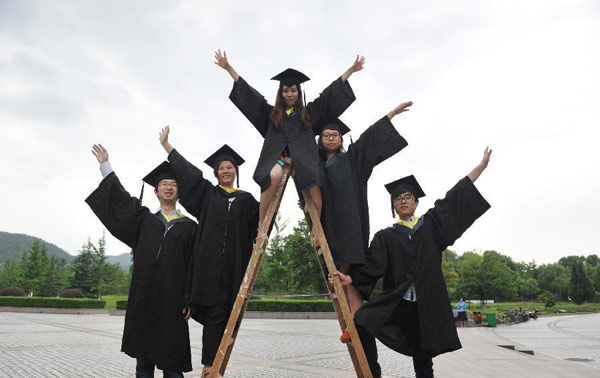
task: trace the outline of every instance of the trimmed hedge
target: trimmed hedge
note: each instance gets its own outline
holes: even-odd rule
[[[334,311],[332,303],[330,300],[306,300],[284,299],[254,299],[249,302],[247,309],[249,311],[285,312],[332,312]],[[125,310],[127,306],[127,300],[123,300],[121,301],[117,301],[117,309],[121,309]]]
[[[291,299],[258,299],[249,301],[247,311],[288,312],[332,312],[334,311],[332,303],[330,300],[313,300]]]
[[[95,308],[104,309],[106,302],[103,300],[90,299],[68,298],[46,297],[0,297],[0,306],[19,307],[32,307],[55,308]]]

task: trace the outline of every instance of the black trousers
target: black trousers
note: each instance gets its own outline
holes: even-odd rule
[[[197,311],[203,325],[202,346],[202,364],[206,366],[212,366],[214,360],[228,321],[230,313],[224,306],[194,306],[194,311]]]
[[[137,358],[136,361],[136,378],[153,378],[154,376],[155,364],[149,361]],[[163,370],[163,378],[182,378],[185,376],[180,372]]]
[[[433,365],[431,353],[420,348],[420,338],[417,303],[403,300],[394,313],[394,317],[400,322],[407,333],[413,356],[413,365],[415,372],[417,378],[433,378]],[[378,357],[375,337],[359,324],[357,324],[357,330],[371,370],[373,377],[381,377],[381,368],[378,362]]]

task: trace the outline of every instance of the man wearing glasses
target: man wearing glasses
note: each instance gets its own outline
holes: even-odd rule
[[[412,356],[416,377],[433,377],[432,357],[461,348],[453,318],[441,266],[441,253],[455,242],[490,206],[473,184],[488,165],[491,149],[486,148],[482,161],[467,176],[462,179],[440,200],[421,217],[414,216],[420,198],[426,196],[413,175],[388,183],[386,187],[391,196],[392,211],[398,214],[399,220],[391,227],[379,231],[374,237],[369,248],[364,265],[354,267],[348,275],[335,271],[344,286],[351,284],[361,293],[364,298],[368,299],[378,279],[383,277],[383,293],[373,298],[356,313],[355,321],[373,376],[381,377],[381,369],[377,361],[376,338],[391,349],[408,356]]]

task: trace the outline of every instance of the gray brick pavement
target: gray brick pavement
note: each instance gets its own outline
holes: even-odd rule
[[[1,312],[0,317],[0,377],[101,377],[134,378],[135,361],[119,351],[124,317],[101,315],[36,314]],[[497,347],[511,338],[520,338],[521,344],[528,340],[535,346],[553,353],[553,345],[564,352],[560,345],[565,341],[556,338],[564,336],[574,354],[600,360],[600,346],[596,341],[596,323],[588,324],[582,316],[579,321],[557,323],[549,321],[544,329],[545,320],[518,328],[499,328],[496,332],[489,329],[459,329],[464,349],[433,359],[437,376],[453,378],[474,376],[493,378],[511,376],[562,377],[568,371],[570,378],[594,376],[600,370],[586,367],[591,364],[570,362],[538,354],[531,356]],[[326,377],[337,378],[354,376],[346,348],[336,340],[340,334],[336,320],[283,320],[245,319],[225,377],[249,378],[292,377],[305,378]],[[380,345],[380,361],[385,377],[414,377],[411,360]],[[194,372],[185,377],[198,377],[202,367],[200,362],[202,326],[191,320],[190,331]],[[584,332],[588,336],[578,340],[576,332]],[[555,331],[562,324],[562,332]],[[600,321],[599,316],[592,320]],[[555,328],[548,331],[550,325]]]

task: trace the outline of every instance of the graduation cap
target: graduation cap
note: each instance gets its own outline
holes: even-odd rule
[[[349,127],[345,124],[338,118],[334,118],[324,122],[322,127],[320,128],[319,133],[320,134],[321,134],[323,130],[327,129],[334,130],[338,131],[342,136],[346,134],[351,131]]]
[[[160,182],[165,179],[175,179],[175,176],[171,169],[170,164],[166,161],[165,161],[159,165],[155,168],[143,178],[143,182],[147,183],[152,186],[156,188]],[[144,185],[142,182],[142,187],[139,199],[140,203],[141,203],[143,196]]]
[[[270,79],[272,80],[276,80],[280,82],[280,89],[283,85],[290,86],[295,84],[300,91],[300,84],[311,79],[307,77],[307,76],[300,72],[292,68],[288,68]]]
[[[390,193],[391,197],[391,203],[392,213],[394,217],[394,200],[397,195],[407,192],[411,192],[418,202],[418,198],[424,197],[425,194],[413,174],[397,180],[392,182],[385,185],[386,190]]]
[[[218,177],[217,173],[219,165],[222,161],[230,161],[234,166],[236,170],[236,174],[237,186],[239,189],[239,171],[238,167],[246,161],[230,147],[226,144],[225,144],[203,162],[212,167],[215,177]]]

